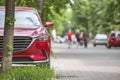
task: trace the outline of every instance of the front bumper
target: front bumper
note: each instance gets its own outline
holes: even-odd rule
[[[32,44],[27,48],[23,50],[14,52],[13,53],[12,63],[15,64],[34,64],[45,63],[49,62],[50,54],[50,45],[47,44],[50,42],[46,41],[42,41],[34,40],[36,41],[32,42]],[[0,51],[0,64],[2,60],[2,54]]]
[[[49,59],[45,59],[47,60],[34,61],[13,61],[12,64],[38,64],[45,63],[49,62]],[[0,63],[1,65],[1,61]]]

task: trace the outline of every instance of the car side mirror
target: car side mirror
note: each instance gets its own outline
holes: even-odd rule
[[[52,26],[55,25],[51,22],[46,22],[46,25],[44,25],[48,28],[54,27]]]

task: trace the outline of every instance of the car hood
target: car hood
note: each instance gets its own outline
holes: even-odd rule
[[[39,29],[40,32],[42,28],[41,27],[39,28],[14,28],[14,36],[30,36],[36,31]],[[0,36],[3,36],[4,31],[3,27],[1,30],[0,28]]]

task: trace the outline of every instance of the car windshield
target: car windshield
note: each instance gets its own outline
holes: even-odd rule
[[[38,18],[36,13],[32,11],[15,11],[15,27],[19,27],[22,28],[20,27],[24,28],[28,28],[27,27],[31,28],[35,28],[39,25],[40,27],[41,25]],[[6,11],[2,10],[0,12],[0,27],[3,27],[4,26],[5,16],[5,12]]]
[[[97,34],[95,38],[98,39],[104,38],[107,39],[107,35],[103,34]]]

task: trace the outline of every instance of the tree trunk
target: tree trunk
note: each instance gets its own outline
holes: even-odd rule
[[[15,22],[14,16],[15,2],[15,0],[6,0],[5,9],[6,9],[5,16],[4,32],[3,41],[3,50],[2,54],[3,52],[2,57],[2,66],[1,64],[2,68],[3,73],[9,71],[12,67],[12,60],[13,46],[13,41],[14,27],[14,20]]]
[[[43,15],[43,0],[38,0],[38,5],[41,12],[40,13],[41,19],[43,17],[42,13]]]

